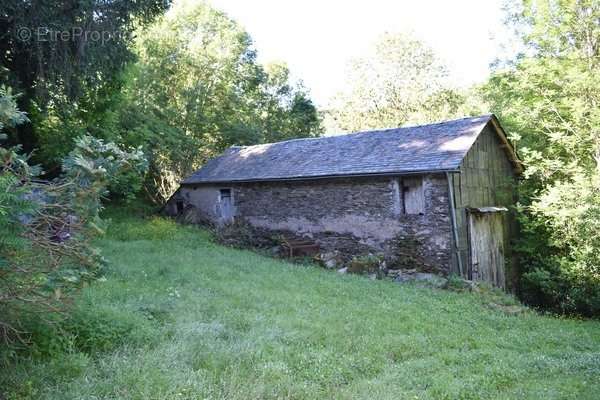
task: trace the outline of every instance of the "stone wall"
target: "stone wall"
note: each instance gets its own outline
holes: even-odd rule
[[[194,187],[184,186],[180,187],[174,195],[169,200],[165,206],[164,210],[167,215],[184,217],[185,221],[190,223],[203,224],[219,225],[223,222],[220,213],[220,197],[219,190],[225,186],[202,185]],[[183,214],[178,209],[177,202],[182,202]],[[235,212],[235,197],[234,199],[234,214]]]
[[[423,177],[424,210],[422,214],[406,214],[402,192],[403,182],[401,177],[361,178],[284,182],[249,183],[226,186],[203,186],[181,189],[181,197],[196,208],[199,215],[198,220],[209,220],[218,224],[218,193],[220,188],[232,188],[236,219],[245,221],[256,227],[278,233],[292,233],[299,237],[312,238],[325,250],[340,250],[347,258],[371,252],[384,253],[388,259],[408,267],[411,261],[422,265],[427,269],[445,273],[449,271],[451,234],[447,193],[447,183],[444,175],[427,175]]]

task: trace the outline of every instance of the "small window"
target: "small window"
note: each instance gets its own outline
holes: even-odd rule
[[[403,214],[424,214],[425,204],[423,185],[423,181],[422,178],[408,178],[402,180],[402,196]]]
[[[222,201],[226,199],[230,200],[231,198],[231,189],[220,189],[220,200]]]

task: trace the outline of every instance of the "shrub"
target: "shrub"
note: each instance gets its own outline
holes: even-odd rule
[[[33,306],[18,317],[18,323],[20,328],[27,333],[27,346],[7,346],[6,348],[13,351],[12,358],[18,354],[26,354],[33,357],[40,358],[50,358],[59,357],[66,352],[73,348],[73,337],[60,328],[65,316],[63,313],[50,313],[42,318]],[[6,361],[12,357],[5,357],[3,361]]]
[[[90,187],[93,185],[102,186],[114,197],[119,199],[132,200],[140,190],[146,173],[148,169],[148,162],[140,148],[127,151],[120,149],[116,144],[92,137],[85,134],[76,140],[74,150],[63,160],[62,167],[68,177],[76,177],[80,184]]]
[[[162,322],[145,310],[136,312],[106,305],[100,307],[90,303],[80,303],[71,308],[68,313],[53,313],[43,318],[31,310],[20,316],[20,327],[28,333],[28,347],[22,347],[9,346],[0,353],[1,359],[5,362],[24,352],[33,357],[51,359],[63,357],[65,354],[81,352],[90,355],[100,352],[110,351],[125,344],[139,345],[152,343],[156,335],[157,324]],[[161,319],[166,319],[169,315],[161,315]]]
[[[0,255],[0,340],[16,349],[26,344],[32,344],[36,339],[41,352],[53,352],[60,344],[36,331],[54,323],[52,314],[65,310],[65,299],[84,283],[98,276],[103,260],[96,248],[92,246],[92,239],[103,231],[103,223],[99,217],[100,201],[110,184],[124,183],[123,171],[140,170],[143,166],[143,160],[139,152],[129,153],[118,150],[115,145],[84,137],[77,142],[76,148],[63,163],[64,175],[51,182],[44,182],[36,179],[40,169],[28,165],[27,158],[19,153],[20,147],[0,148]],[[9,124],[12,120],[0,121],[1,125]],[[2,353],[9,356],[14,353],[9,350]]]
[[[524,301],[531,305],[560,313],[577,314],[585,316],[600,316],[600,177],[577,173],[569,180],[558,182],[544,191],[540,197],[530,207],[521,210],[521,221],[524,239],[520,241],[520,250],[523,262],[523,272],[520,288],[520,294]]]
[[[523,274],[521,284],[521,296],[525,302],[535,307],[549,309],[562,314],[578,314],[590,317],[600,315],[600,280],[593,275],[581,273],[581,271],[570,271],[564,268],[553,268],[547,264],[542,268],[537,268]]]

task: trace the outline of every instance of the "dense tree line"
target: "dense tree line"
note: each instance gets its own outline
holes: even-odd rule
[[[150,158],[151,166],[146,194],[156,201],[161,203],[175,190],[180,179],[231,145],[246,145],[314,135],[320,133],[320,122],[315,108],[306,92],[300,85],[291,83],[286,65],[260,65],[256,60],[256,53],[249,35],[235,22],[222,13],[203,3],[180,2],[152,25],[140,32],[135,44],[137,59],[123,74],[124,84],[116,102],[118,111],[110,114],[104,125],[102,135],[128,145],[142,145]]]
[[[542,1],[508,2],[508,23],[514,26],[526,50],[505,67],[494,72],[482,89],[482,93],[490,108],[500,117],[515,141],[526,166],[526,173],[520,187],[520,210],[522,231],[518,243],[521,253],[522,278],[520,287],[523,298],[529,303],[561,312],[600,315],[600,3],[594,0]]]
[[[45,1],[6,0],[0,4],[0,80],[19,93],[18,106],[28,113],[32,123],[23,125],[10,136],[11,142],[21,144],[27,152],[39,148],[46,141],[58,140],[67,147],[74,145],[68,140],[72,138],[71,130],[84,131],[86,123],[91,122],[88,116],[101,111],[104,105],[99,100],[118,89],[118,72],[135,57],[131,47],[133,34],[137,27],[148,23],[163,12],[169,5],[168,1],[162,0],[121,1],[117,2],[68,0]],[[48,160],[41,156],[35,158],[48,166],[57,166],[57,160]],[[66,139],[58,133],[62,132],[70,132]],[[62,155],[69,152],[65,147]]]
[[[30,122],[9,131],[9,142],[22,145],[26,152],[34,151],[32,161],[41,164],[49,177],[60,175],[61,160],[74,148],[75,139],[85,134],[112,141],[124,147],[141,145],[150,161],[150,171],[144,182],[145,194],[159,203],[172,192],[177,181],[207,159],[233,144],[251,144],[294,137],[316,135],[320,130],[320,120],[307,92],[300,84],[290,82],[286,65],[260,66],[250,37],[234,20],[204,3],[181,0],[172,5],[163,0],[123,1],[117,2],[66,0],[55,2],[10,0],[0,5],[0,30],[4,33],[0,42],[0,83],[20,94],[17,100],[20,109],[27,112]]]

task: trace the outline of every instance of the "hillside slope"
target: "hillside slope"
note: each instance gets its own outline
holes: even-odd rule
[[[46,361],[34,361],[17,366],[3,377],[11,388],[8,398],[76,399],[318,399],[329,398],[352,399],[479,399],[492,398],[596,399],[600,389],[600,322],[558,319],[529,312],[513,316],[488,306],[480,294],[450,292],[338,274],[313,267],[290,264],[246,251],[225,248],[211,242],[207,232],[156,218],[144,220],[129,218],[113,224],[101,247],[109,263],[106,279],[84,289],[76,304],[73,351]]]

